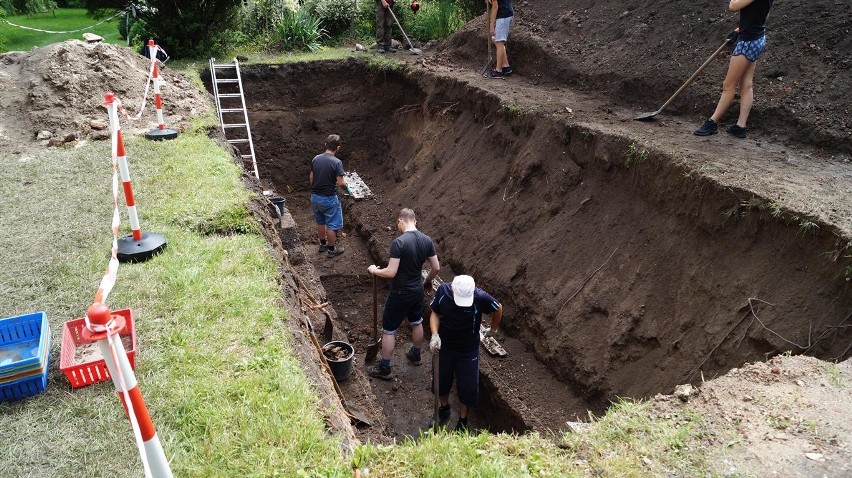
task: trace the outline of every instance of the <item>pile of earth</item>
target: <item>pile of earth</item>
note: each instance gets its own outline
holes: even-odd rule
[[[597,95],[613,103],[635,107],[637,112],[657,110],[721,43],[728,32],[737,26],[738,14],[727,11],[727,2],[712,0],[676,0],[668,2],[645,0],[578,0],[568,3],[558,0],[524,0],[515,2],[515,19],[509,41],[509,58],[519,75],[540,83],[564,85]],[[768,48],[759,61],[755,78],[755,104],[748,125],[754,132],[775,142],[811,144],[839,152],[852,152],[852,105],[847,92],[852,90],[852,2],[837,0],[789,0],[775,3],[767,22]],[[667,110],[685,116],[697,125],[714,111],[728,63],[727,55],[713,63]],[[478,18],[438,45],[439,57],[481,70],[487,56],[484,18]],[[738,109],[736,101],[722,122],[735,122]]]
[[[703,438],[708,449],[714,450],[709,464],[719,476],[847,477],[852,473],[852,416],[849,412],[849,404],[852,399],[852,361],[848,360],[837,364],[803,356],[776,356],[768,361],[749,364],[703,384],[690,397],[687,390],[681,393],[679,398],[674,395],[656,396],[653,401],[654,416],[678,423],[689,414],[700,414],[707,431]]]
[[[104,138],[109,135],[105,130],[109,120],[105,109],[102,105],[105,91],[115,93],[131,115],[135,115],[141,106],[150,64],[149,60],[130,49],[122,46],[70,40],[25,52],[10,52],[0,56],[0,150],[14,150],[39,137],[46,142],[47,137]],[[209,107],[204,94],[187,78],[163,68],[161,72],[165,119],[167,126],[175,127],[186,117],[203,114]],[[141,119],[130,123],[122,118],[123,129],[149,128],[156,122],[152,87],[150,87],[145,112]]]

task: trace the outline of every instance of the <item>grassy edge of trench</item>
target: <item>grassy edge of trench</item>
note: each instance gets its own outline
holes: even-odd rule
[[[325,431],[322,404],[292,353],[293,340],[282,319],[285,315],[276,276],[277,266],[246,207],[253,195],[242,184],[239,171],[226,152],[206,136],[207,119],[199,121],[195,128],[171,142],[153,143],[137,138],[128,140],[128,154],[144,230],[162,232],[170,243],[164,254],[146,263],[120,266],[117,287],[107,303],[114,309],[129,307],[135,311],[140,344],[136,372],[175,476],[351,476],[355,466],[366,476],[393,477],[610,476],[697,476],[708,474],[699,416],[688,416],[677,421],[651,417],[649,402],[620,402],[586,432],[554,438],[538,436],[431,434],[393,446],[364,444],[350,457],[343,457],[338,440]],[[106,263],[111,215],[109,145],[104,141],[76,149],[44,149],[0,159],[0,261],[6,269],[0,285],[0,317],[45,309],[54,333],[47,393],[21,402],[0,404],[0,429],[14,432],[0,434],[4,476],[140,476],[141,468],[126,419],[108,382],[72,391],[58,366],[62,322],[80,316],[90,302]]]

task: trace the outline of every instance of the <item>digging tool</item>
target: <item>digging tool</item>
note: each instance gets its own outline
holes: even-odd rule
[[[649,120],[659,114],[685,90],[712,62],[730,42],[727,38],[724,43],[720,46],[676,92],[656,111],[643,113],[633,119],[635,120],[642,121]]]
[[[490,28],[490,21],[491,9],[492,7],[490,2],[486,2],[487,7],[486,8],[485,18],[486,28],[487,53],[487,57],[485,65],[482,72],[482,76],[487,76],[493,59],[492,56],[492,52],[491,48],[492,44],[491,39],[489,34]]]
[[[422,50],[414,47],[409,38],[405,32],[393,11],[391,6],[389,5],[388,10],[391,14],[395,22],[402,33],[409,46],[409,50],[412,54],[417,55],[422,55]]]
[[[373,274],[373,319],[374,324],[372,342],[368,345],[365,356],[365,361],[372,361],[377,355],[381,342],[378,336],[377,300],[377,277]]]
[[[440,349],[439,351],[433,352],[433,379],[434,395],[433,418],[433,429],[436,433],[440,425],[439,409],[440,405],[439,390],[439,359]]]
[[[364,413],[364,412],[348,405],[337,381],[330,367],[318,341],[309,317],[305,316],[305,321],[310,337],[311,341],[320,357],[321,364],[326,372],[329,376],[346,414],[356,425],[361,424],[372,427],[372,423]]]

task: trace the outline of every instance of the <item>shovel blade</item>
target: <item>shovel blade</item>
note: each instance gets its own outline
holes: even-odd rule
[[[368,345],[365,355],[365,361],[369,362],[376,358],[377,354],[381,344],[381,340],[380,339],[374,343]]]
[[[641,114],[634,118],[634,120],[641,121],[645,121],[649,120],[653,118],[662,112],[662,110],[656,110],[658,111],[641,113]]]
[[[363,411],[348,405],[344,405],[345,412],[355,426],[362,426],[371,427],[373,424]]]

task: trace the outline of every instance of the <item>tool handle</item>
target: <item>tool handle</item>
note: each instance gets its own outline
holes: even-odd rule
[[[377,276],[373,275],[373,319],[374,324],[373,331],[373,342],[376,343],[378,336],[378,329],[377,306]]]
[[[409,46],[409,48],[413,50],[414,48],[412,43],[402,27],[392,9],[392,5],[388,7],[388,10],[391,14],[395,22],[399,28],[407,42]]]
[[[710,64],[728,44],[727,38],[718,49],[713,53],[683,85],[664,103],[660,110],[664,109],[682,93]]]
[[[433,419],[433,429],[437,432],[439,425],[439,409],[440,405],[439,392],[439,358],[440,350],[433,352],[433,376],[434,396]]]
[[[340,398],[341,402],[345,404],[345,398],[342,391],[339,386],[329,365],[316,336],[309,317],[306,316],[305,321],[307,325],[311,341],[316,349],[324,369],[328,373],[336,392]]]

